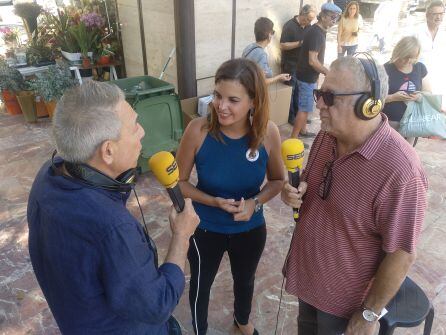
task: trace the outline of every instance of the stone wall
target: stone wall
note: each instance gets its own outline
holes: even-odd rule
[[[232,48],[231,43],[233,19],[233,0],[195,0],[194,4],[195,16],[196,70],[198,95],[203,95],[208,93],[212,90],[214,74],[220,64],[231,57]],[[240,57],[244,47],[255,40],[253,30],[255,21],[258,17],[265,16],[273,20],[276,33],[272,42],[267,49],[271,66],[274,73],[279,73],[280,56],[279,41],[282,27],[285,22],[298,12],[300,2],[296,0],[236,0],[235,35],[234,57]],[[173,0],[144,0],[143,5],[143,15],[146,49],[149,75],[158,77],[161,72],[171,50],[175,45],[174,9]],[[117,0],[121,26],[127,76],[143,75],[143,67],[137,0]],[[167,69],[163,79],[176,85],[177,81],[175,56]],[[313,4],[319,9],[324,0],[304,1]]]

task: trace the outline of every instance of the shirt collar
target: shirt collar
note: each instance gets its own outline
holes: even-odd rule
[[[372,159],[375,154],[380,148],[384,140],[388,138],[391,132],[391,128],[388,122],[388,118],[384,113],[380,113],[382,119],[380,124],[376,131],[357,149],[353,151],[358,153],[368,160]]]
[[[388,138],[391,132],[391,128],[388,122],[388,118],[385,114],[381,113],[381,117],[382,119],[380,124],[376,131],[358,148],[354,150],[344,157],[347,157],[354,154],[359,154],[368,160],[372,159],[375,154],[380,148],[385,139]],[[329,134],[328,133],[328,138],[330,139],[333,146],[334,156],[336,156],[336,144],[337,142],[335,137]]]

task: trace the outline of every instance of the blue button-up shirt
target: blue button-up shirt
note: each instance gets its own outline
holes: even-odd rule
[[[149,244],[139,223],[128,211],[125,206],[129,194],[107,191],[90,187],[75,179],[54,174],[50,164],[46,163],[39,172],[34,182],[28,202],[29,250],[35,274],[60,329],[65,334],[168,334],[167,322],[178,302],[184,289],[185,281],[183,272],[176,264],[166,263],[156,269],[154,262],[154,253]],[[56,164],[61,164],[60,159]]]

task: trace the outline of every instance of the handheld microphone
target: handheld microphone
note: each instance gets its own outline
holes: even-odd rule
[[[288,172],[289,182],[293,187],[298,188],[300,181],[300,171],[302,168],[304,157],[304,145],[302,141],[295,138],[284,140],[281,146],[281,152],[283,161]],[[297,208],[293,208],[293,217],[295,222],[297,223],[299,216],[299,212]]]
[[[173,203],[175,209],[178,213],[182,212],[185,206],[185,201],[178,184],[179,178],[179,171],[177,163],[175,159],[171,153],[166,151],[162,151],[155,154],[149,159],[148,163],[150,168],[154,174],[157,180],[166,188],[169,195]]]

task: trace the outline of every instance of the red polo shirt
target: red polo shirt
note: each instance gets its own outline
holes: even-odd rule
[[[414,252],[416,243],[420,234],[425,213],[426,203],[427,180],[418,156],[413,148],[394,130],[389,126],[386,117],[382,116],[383,120],[377,130],[361,147],[349,154],[338,158],[336,150],[336,139],[325,132],[320,132],[316,138],[311,150],[308,163],[302,178],[308,182],[308,188],[300,212],[300,219],[291,243],[289,258],[285,266],[287,279],[286,290],[311,305],[323,311],[340,317],[349,318],[361,305],[380,263],[386,254],[401,249],[409,253]],[[324,201],[319,195],[324,173],[324,167],[327,162],[332,162],[331,188],[328,196]]]

